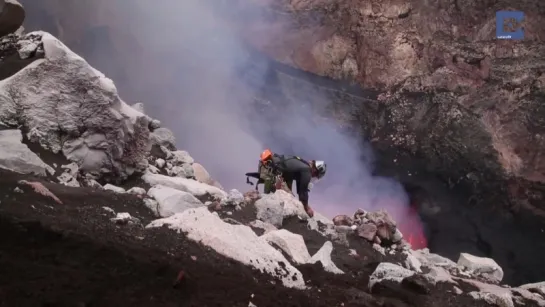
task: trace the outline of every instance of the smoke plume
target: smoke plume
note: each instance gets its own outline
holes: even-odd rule
[[[324,160],[328,166],[327,176],[315,185],[310,195],[310,205],[328,217],[345,213],[350,215],[358,208],[372,210],[385,208],[399,221],[407,217],[408,199],[402,186],[392,179],[373,176],[373,150],[358,137],[350,136],[340,131],[334,121],[320,120],[313,110],[313,103],[328,104],[327,98],[318,92],[304,93],[308,99],[289,97],[291,103],[285,104],[287,97],[269,84],[268,76],[272,67],[265,62],[258,63],[222,16],[236,16],[238,21],[259,19],[262,12],[248,7],[241,9],[235,1],[230,4],[219,1],[213,6],[203,1],[182,1],[112,0],[101,4],[102,10],[116,16],[115,24],[137,39],[132,50],[123,50],[123,56],[130,59],[139,55],[142,61],[133,60],[131,65],[123,66],[110,55],[116,47],[101,48],[100,43],[79,50],[92,64],[115,80],[124,99],[128,100],[136,98],[145,104],[147,113],[158,118],[175,133],[178,147],[188,151],[227,189],[236,188],[245,191],[252,187],[245,184],[244,172],[255,171],[260,153],[266,148],[281,153],[298,155],[306,159]],[[255,108],[256,98],[280,106],[267,108],[267,112]],[[267,98],[262,97],[265,90]]]

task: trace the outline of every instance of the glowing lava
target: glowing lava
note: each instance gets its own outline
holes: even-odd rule
[[[410,243],[413,249],[421,249],[427,247],[427,241],[426,237],[424,233],[424,228],[419,215],[417,211],[415,206],[410,206],[407,211],[406,216],[401,219],[398,223],[398,227],[403,234],[405,239]]]

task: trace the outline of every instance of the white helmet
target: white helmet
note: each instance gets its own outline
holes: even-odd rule
[[[320,179],[326,174],[326,171],[327,167],[325,162],[323,161],[317,161],[319,160],[315,161],[315,166],[317,170],[317,178]]]

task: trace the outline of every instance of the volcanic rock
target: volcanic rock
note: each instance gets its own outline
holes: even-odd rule
[[[204,204],[190,193],[182,191],[172,188],[160,185],[156,185],[148,191],[148,195],[158,201],[154,211],[159,217],[168,217],[174,214],[183,212],[188,209],[202,207]]]
[[[277,246],[282,250],[292,259],[295,264],[304,264],[308,263],[311,259],[310,255],[305,244],[304,238],[300,235],[292,233],[284,229],[279,229],[281,230],[271,231],[265,234],[261,237],[268,242]]]
[[[202,201],[206,201],[206,199],[211,198],[218,199],[220,200],[227,197],[227,193],[220,189],[194,180],[180,177],[171,177],[163,175],[157,174],[148,173],[143,174],[142,178],[144,181],[152,186],[161,185],[180,190],[186,192],[190,193]]]
[[[187,237],[204,245],[209,246],[221,254],[280,278],[286,287],[305,288],[305,284],[302,274],[287,261],[281,253],[271,246],[264,240],[260,239],[249,227],[224,223],[219,217],[209,212],[207,208],[203,207],[198,209],[191,209],[182,213],[176,214],[168,218],[156,220],[145,227],[148,228],[161,227],[165,225],[172,229],[187,232]]]
[[[337,267],[331,258],[331,254],[333,250],[333,244],[328,240],[312,257],[309,262],[312,263],[320,262],[323,266],[325,271],[330,272],[336,274],[344,274],[344,272]]]
[[[404,278],[411,276],[415,274],[415,272],[409,270],[395,264],[383,262],[379,264],[373,273],[370,277],[368,286],[371,291],[375,285],[382,282],[386,280],[396,282],[401,283]]]
[[[475,256],[465,253],[461,253],[458,261],[458,265],[466,268],[476,275],[481,276],[485,278],[489,281],[494,283],[498,283],[502,281],[503,277],[503,271],[501,267],[491,258],[479,257]]]
[[[148,124],[146,117],[126,104],[118,97],[116,88],[112,81],[96,70],[57,39],[45,32],[31,32],[20,39],[34,42],[45,50],[45,58],[37,60],[14,75],[0,82],[0,121],[9,125],[19,125],[23,127],[29,140],[37,143],[55,153],[61,151],[70,160],[77,163],[83,171],[110,175],[116,178],[125,178],[136,171],[142,171],[146,165],[145,158],[147,154]],[[39,106],[34,101],[40,101]]]
[[[13,33],[21,27],[25,18],[25,11],[22,5],[18,1],[14,0],[0,0],[0,38],[8,34]]]
[[[120,187],[111,184],[107,184],[103,186],[103,189],[106,190],[111,191],[117,193],[126,193],[126,190],[124,188]]]
[[[22,143],[22,135],[20,130],[4,130],[0,132],[0,167],[6,169],[21,173],[41,175],[41,176],[45,176],[49,173],[54,173],[53,169],[42,161],[39,157],[28,148],[28,146]]]

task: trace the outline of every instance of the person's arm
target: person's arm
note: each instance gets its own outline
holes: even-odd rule
[[[299,199],[305,208],[305,210],[308,206],[309,194],[309,188],[308,188],[311,181],[311,175],[310,171],[305,171],[301,173],[299,180],[297,180],[297,191]]]

